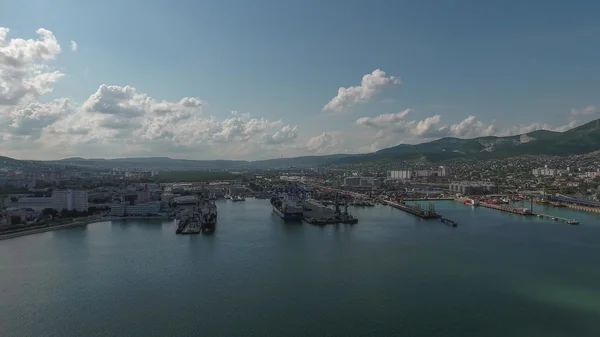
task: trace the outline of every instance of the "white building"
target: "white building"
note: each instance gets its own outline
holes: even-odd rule
[[[80,212],[88,210],[88,192],[80,190],[54,190],[51,197],[23,197],[18,200],[18,208],[30,208],[37,211],[40,211],[46,208],[51,208],[60,211],[63,209],[71,210],[75,210]]]
[[[548,168],[546,164],[543,168],[532,169],[532,174],[535,176],[552,176],[552,177],[561,175],[566,174],[570,171],[564,170]]]
[[[408,180],[412,179],[412,171],[408,170],[404,170],[400,171],[388,171],[388,178],[394,180]]]

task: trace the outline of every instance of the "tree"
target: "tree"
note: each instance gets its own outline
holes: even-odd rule
[[[42,214],[47,217],[55,218],[58,214],[58,211],[56,209],[50,208],[45,208],[44,210],[43,208]]]

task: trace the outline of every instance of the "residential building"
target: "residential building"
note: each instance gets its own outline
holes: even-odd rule
[[[71,210],[75,210],[80,212],[88,210],[88,192],[81,190],[54,190],[51,197],[23,197],[18,200],[18,208],[29,208],[38,211],[40,211],[46,208],[51,208],[59,211],[63,209]]]

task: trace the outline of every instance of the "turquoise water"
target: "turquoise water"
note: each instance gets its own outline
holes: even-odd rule
[[[482,208],[473,209],[454,202],[437,202],[437,210],[445,216],[459,222],[459,228],[450,228],[437,221],[425,221],[386,206],[350,210],[360,219],[359,225],[319,227],[285,224],[272,213],[268,200],[249,199],[241,203],[219,202],[219,223],[215,236],[176,236],[173,222],[137,220],[102,223],[0,241],[0,336],[215,336],[219,335],[238,336],[479,336],[600,336],[600,216],[552,207],[545,212],[580,220],[580,226],[518,216]]]

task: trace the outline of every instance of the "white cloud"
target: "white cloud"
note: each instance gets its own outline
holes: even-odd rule
[[[400,79],[394,76],[387,77],[385,72],[379,69],[375,69],[371,74],[367,74],[363,76],[360,86],[354,86],[346,88],[340,87],[338,90],[337,96],[335,97],[323,107],[323,111],[340,112],[344,109],[359,103],[366,103],[384,88],[393,85],[400,84]]]
[[[306,144],[307,150],[313,153],[321,153],[325,152],[333,146],[335,145],[334,137],[330,132],[326,132],[317,136],[311,137]]]
[[[444,125],[441,122],[441,116],[437,115],[431,116],[421,120],[406,120],[409,110],[405,110],[400,112],[383,114],[375,117],[362,117],[356,120],[357,125],[366,127],[377,131],[374,144],[369,145],[371,149],[376,150],[401,143],[418,143],[444,137],[473,138],[487,136],[507,136],[528,133],[537,130],[565,131],[579,125],[579,121],[572,121],[568,124],[557,127],[541,123],[534,123],[507,127],[503,128],[496,126],[493,122],[489,124],[484,123],[478,120],[475,116],[471,115],[456,124]]]
[[[71,47],[71,51],[74,52],[78,50],[78,46],[76,42],[72,40],[70,42]]]
[[[55,59],[61,50],[60,46],[52,32],[44,29],[37,29],[38,39],[26,39],[15,38],[8,40],[9,29],[0,27],[0,106],[11,106],[26,102],[32,102],[40,96],[51,91],[54,83],[64,75],[60,71],[52,71],[49,62]]]
[[[74,111],[67,99],[59,99],[46,104],[36,103],[31,103],[24,107],[14,107],[4,110],[0,125],[5,126],[0,130],[13,135],[24,136],[32,140],[38,139],[43,129],[61,119]]]
[[[38,102],[39,97],[51,91],[54,83],[64,75],[52,69],[52,63],[62,49],[51,31],[38,29],[39,38],[27,40],[15,38],[8,40],[8,29],[0,27],[0,140],[0,152],[19,157],[42,158],[52,158],[77,155],[88,157],[135,155],[163,155],[193,157],[199,155],[215,158],[228,158],[244,156],[274,156],[277,150],[294,142],[300,133],[297,125],[284,125],[281,120],[272,121],[264,118],[256,118],[247,113],[233,112],[225,118],[205,115],[205,102],[197,97],[186,97],[172,101],[156,99],[129,86],[102,85],[79,106],[64,98],[45,103]],[[76,44],[72,40],[71,48],[76,50]]]
[[[55,83],[65,75],[54,68],[53,63],[62,50],[52,31],[38,29],[36,39],[9,38],[9,29],[0,28],[0,153],[20,158],[47,159],[75,156],[91,157],[148,156],[165,156],[201,159],[219,158],[242,159],[262,159],[278,157],[281,153],[288,157],[306,154],[321,154],[367,152],[402,143],[415,143],[446,136],[465,137],[518,134],[540,129],[564,131],[580,124],[573,119],[569,124],[557,127],[538,123],[501,128],[492,123],[484,123],[471,116],[455,124],[443,124],[440,114],[421,119],[409,120],[410,110],[357,119],[355,128],[351,130],[326,131],[315,126],[316,134],[301,136],[299,126],[235,111],[223,116],[208,114],[206,101],[198,97],[188,97],[166,100],[157,99],[133,87],[102,84],[81,103],[62,98],[49,100],[42,96],[52,91]],[[335,112],[358,103],[367,102],[385,87],[401,83],[399,79],[378,69],[363,77],[360,86],[344,88],[322,109]],[[589,117],[598,112],[594,106],[571,110],[570,116]]]
[[[289,143],[293,141],[297,138],[299,130],[297,126],[286,125],[278,131],[273,134],[266,134],[263,138],[264,143],[273,145],[274,144],[280,144]]]
[[[590,116],[595,115],[599,112],[597,107],[595,106],[585,106],[587,107],[579,108],[572,108],[570,111],[570,115],[575,117],[579,116],[583,116],[587,117]]]

